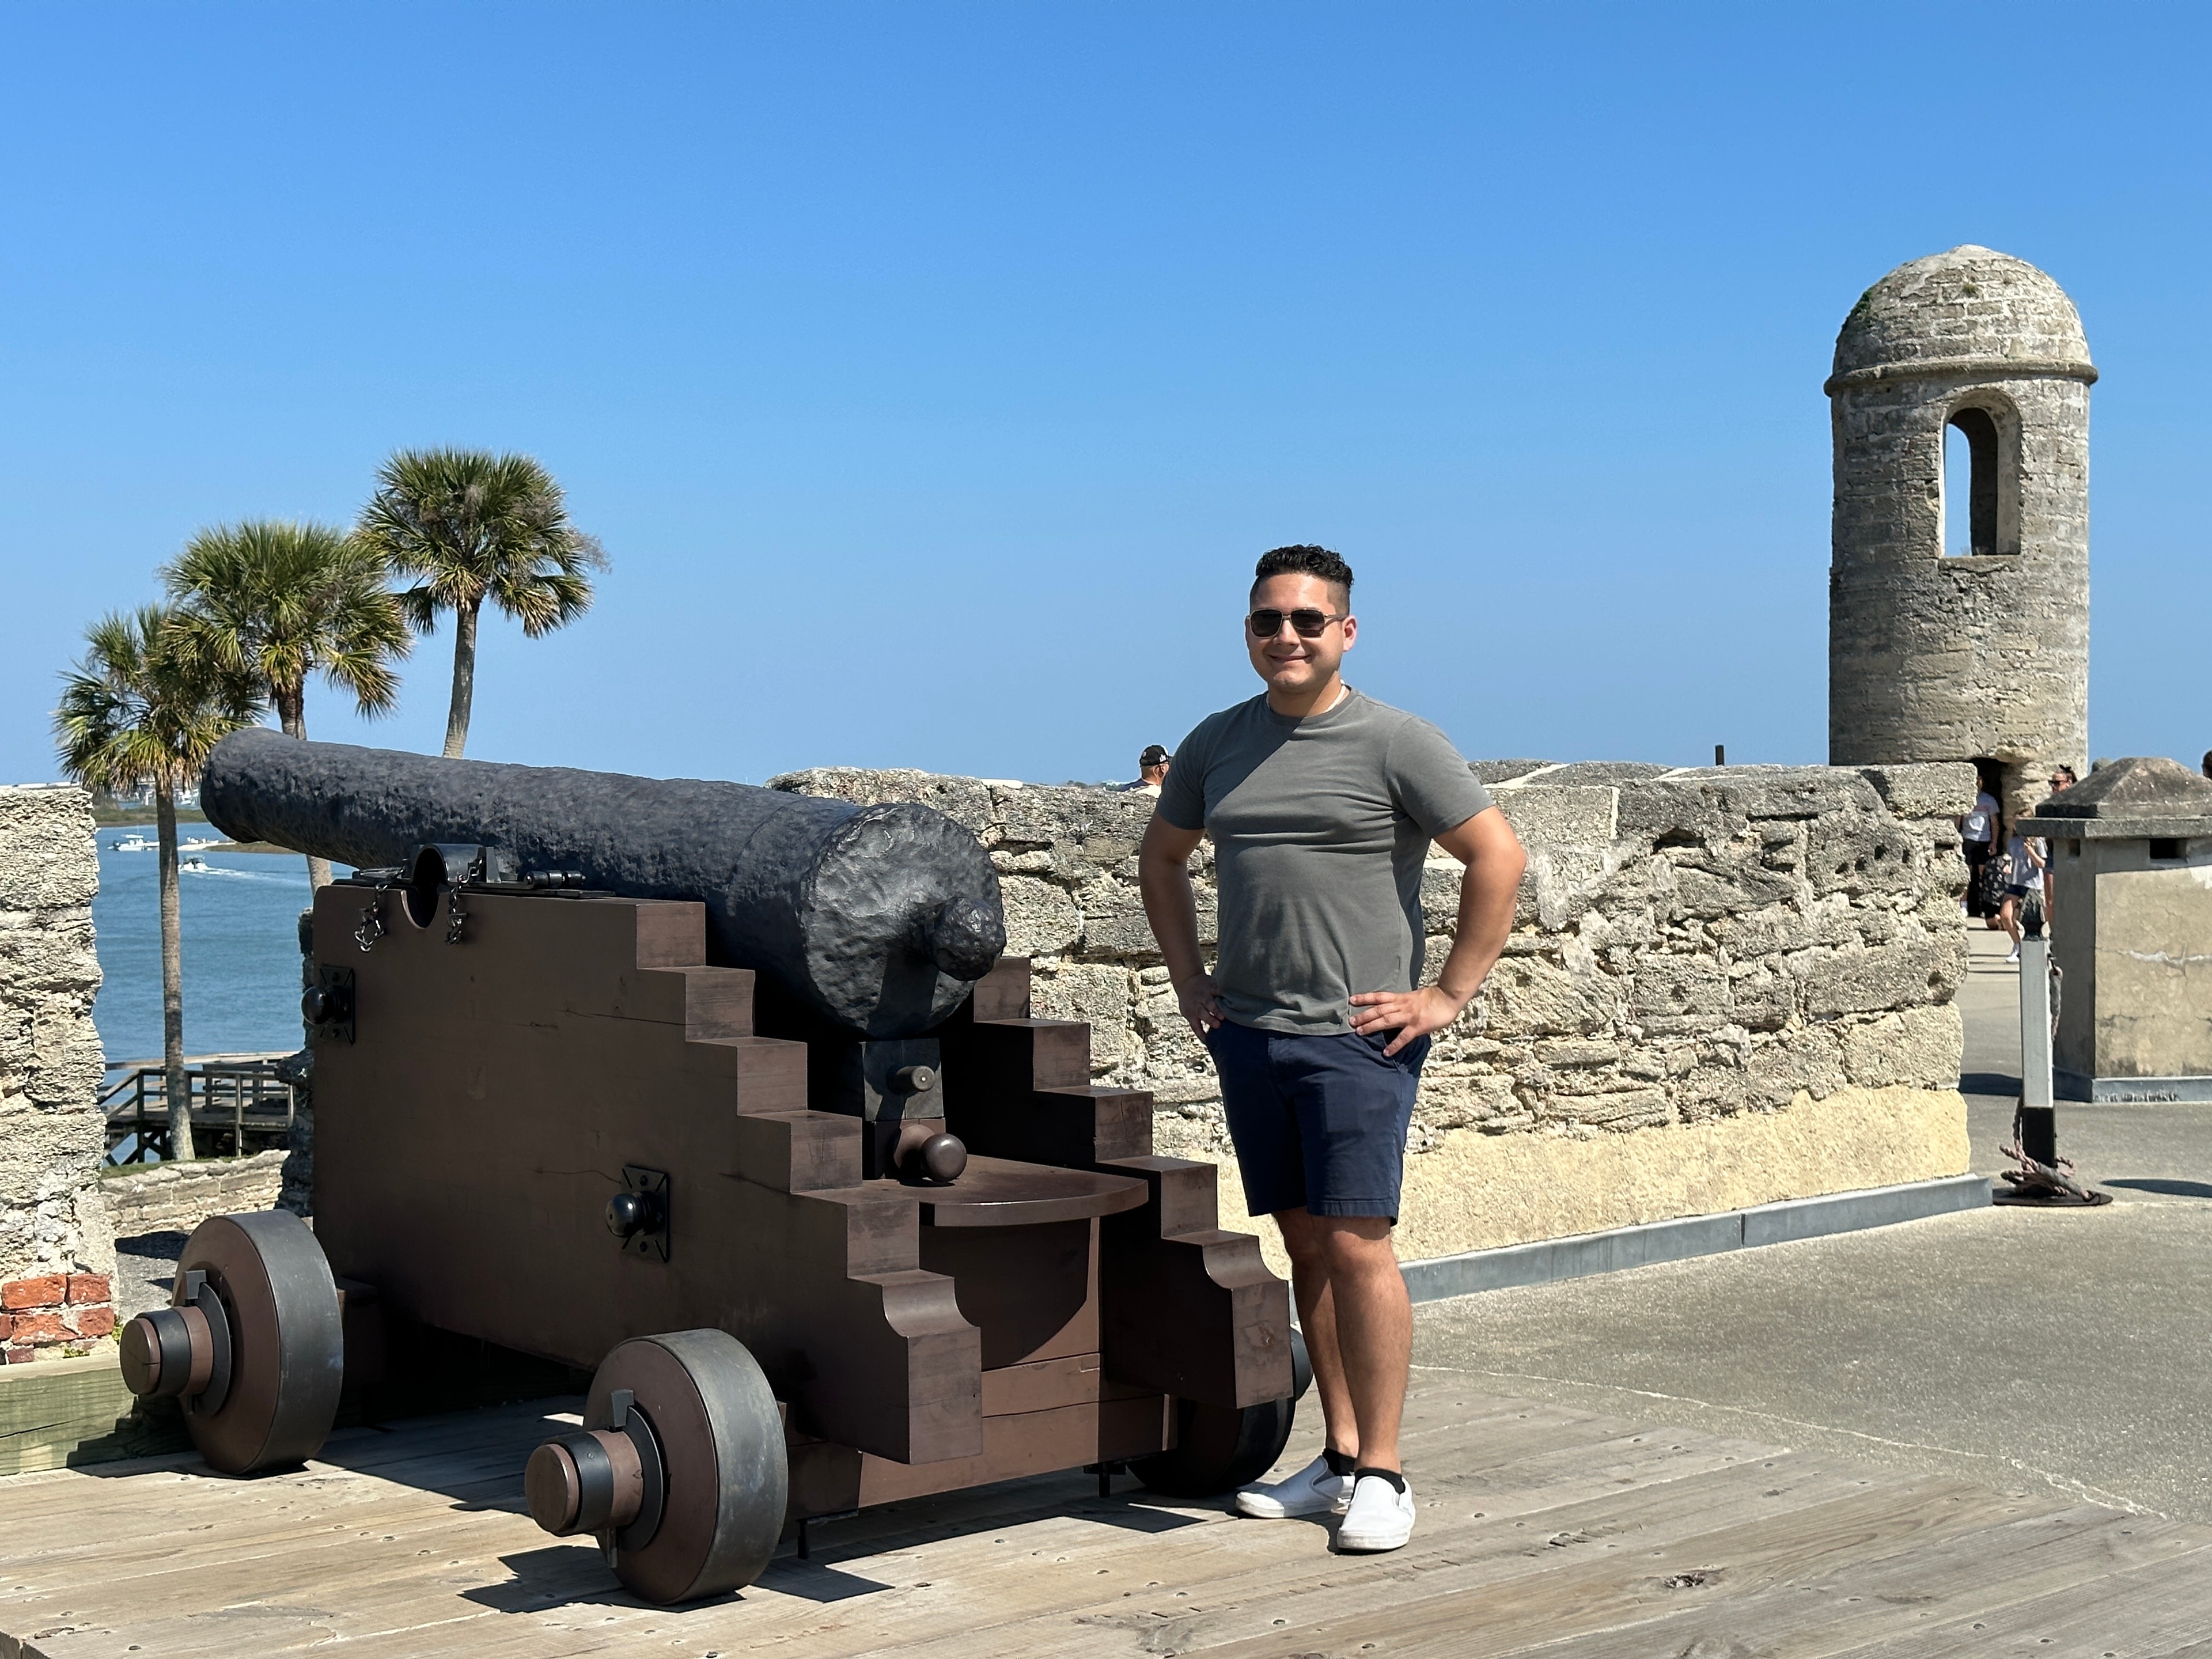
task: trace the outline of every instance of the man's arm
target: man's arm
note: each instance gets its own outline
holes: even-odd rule
[[[1465,866],[1455,940],[1437,983],[1406,993],[1364,993],[1352,995],[1353,1030],[1364,1033],[1396,1029],[1398,1034],[1384,1051],[1393,1054],[1407,1044],[1451,1023],[1474,998],[1502,951],[1511,927],[1527,855],[1501,811],[1493,805],[1432,839]],[[1146,899],[1151,914],[1150,886]]]
[[[1187,862],[1202,840],[1203,831],[1182,830],[1156,813],[1150,821],[1139,852],[1139,886],[1147,920],[1162,951],[1182,1012],[1201,1041],[1209,1030],[1223,1023],[1211,975],[1205,971],[1199,940],[1195,905]]]

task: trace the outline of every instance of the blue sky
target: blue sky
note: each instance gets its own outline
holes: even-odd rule
[[[1818,761],[1824,754],[1829,431],[1821,386],[1838,324],[1863,287],[1904,259],[1973,240],[2034,260],[2073,294],[2104,377],[2093,395],[2094,742],[2099,753],[2195,753],[2212,743],[2205,525],[2208,19],[2191,8],[793,5],[9,8],[0,17],[0,780],[51,777],[54,679],[93,616],[152,594],[154,569],[198,526],[254,515],[349,519],[393,447],[452,442],[528,451],[551,466],[614,561],[592,613],[546,641],[488,626],[471,755],[753,781],[805,763],[896,764],[1049,781],[1127,775],[1136,750],[1255,690],[1236,633],[1252,558],[1285,540],[1333,544],[1359,572],[1355,684],[1435,718],[1471,756]],[[450,675],[449,631],[417,647],[398,715],[365,728],[319,689],[307,711],[315,734],[434,750]]]

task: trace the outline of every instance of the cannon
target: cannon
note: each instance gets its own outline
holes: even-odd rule
[[[340,1407],[470,1340],[592,1372],[579,1429],[547,1439],[519,1473],[530,1513],[553,1534],[595,1538],[621,1583],[647,1600],[679,1602],[752,1583],[795,1525],[888,1501],[1060,1470],[1130,1471],[1177,1496],[1221,1492],[1263,1474],[1288,1439],[1301,1370],[1286,1291],[1249,1235],[1217,1225],[1213,1166],[1152,1154],[1149,1094],[1092,1084],[1088,1025],[1033,1018],[1027,960],[1005,957],[989,859],[968,833],[920,805],[860,808],[744,788],[397,757],[257,734],[222,744],[202,798],[218,825],[362,866],[316,896],[309,989],[316,1116],[313,1230],[283,1213],[211,1218],[181,1254],[173,1304],[124,1330],[125,1379],[140,1393],[174,1395],[206,1460],[240,1474],[313,1455]]]
[[[702,902],[717,956],[730,965],[763,970],[805,1011],[825,1023],[876,1037],[909,1036],[943,1021],[988,969],[1006,942],[995,876],[975,837],[943,815],[913,803],[861,806],[724,781],[650,780],[618,775],[447,759],[290,738],[269,728],[251,728],[218,743],[203,775],[201,805],[210,822],[237,841],[261,840],[363,868],[406,866],[409,902],[417,904],[452,884],[435,853],[414,869],[417,848],[491,846],[509,862],[509,872],[635,897]]]

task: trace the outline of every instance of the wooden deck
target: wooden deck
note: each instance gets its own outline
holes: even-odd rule
[[[671,1612],[621,1594],[589,1544],[546,1539],[520,1512],[519,1468],[548,1420],[527,1407],[343,1432],[304,1472],[244,1481],[213,1478],[185,1458],[0,1480],[0,1656],[277,1656],[338,1644],[358,1656],[852,1656],[896,1652],[911,1659],[1059,1659],[1080,1656],[1296,1659],[1543,1654],[1592,1659],[1742,1656],[2212,1656],[2212,1529],[2124,1513],[2045,1492],[2012,1496],[1952,1478],[1886,1474],[1766,1446],[1481,1395],[1431,1376],[1411,1401],[1408,1453],[1423,1516],[1412,1547],[1388,1557],[1334,1557],[1320,1524],[1236,1521],[1215,1508],[1163,1504],[1124,1479],[1109,1500],[1074,1474],[896,1505],[815,1529],[811,1560],[784,1557],[744,1596]],[[1308,1423],[1292,1444],[1302,1457],[1316,1440]]]

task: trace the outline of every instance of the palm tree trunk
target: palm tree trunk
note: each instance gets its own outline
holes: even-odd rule
[[[288,688],[273,688],[282,729],[288,736],[304,740],[307,735],[304,726],[304,685],[297,685]],[[333,878],[330,860],[308,854],[306,857],[312,895],[331,883]]]
[[[449,758],[463,757],[471,720],[479,612],[481,599],[456,608],[456,640],[452,698],[443,755]]]
[[[165,1090],[170,1131],[170,1157],[175,1160],[191,1161],[195,1156],[189,1111],[190,1097],[184,1065],[180,929],[177,823],[173,786],[164,780],[155,789],[158,844],[160,908],[163,995]]]

